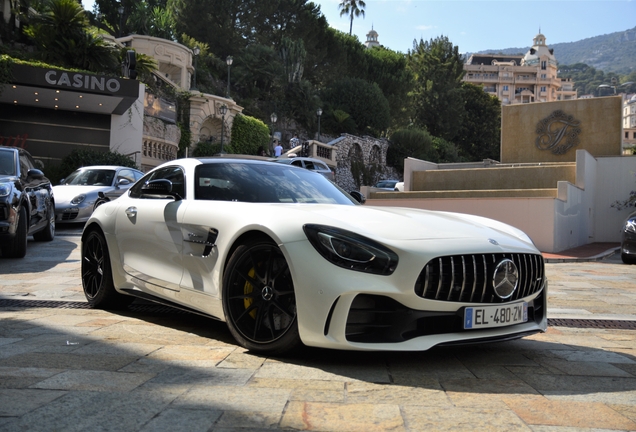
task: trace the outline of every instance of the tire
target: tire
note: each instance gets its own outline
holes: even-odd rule
[[[25,207],[20,207],[18,215],[18,222],[15,235],[12,241],[2,247],[2,255],[6,258],[22,258],[26,255],[27,243],[27,213]]]
[[[106,241],[102,233],[97,230],[90,231],[82,242],[81,261],[81,274],[83,290],[89,304],[92,308],[107,309],[125,309],[134,299],[134,297],[118,293],[115,289],[112,276],[112,270]]]
[[[44,229],[38,232],[33,235],[35,241],[44,241],[48,242],[54,240],[55,234],[55,213],[52,203],[47,212],[47,224]]]
[[[234,251],[228,263],[223,280],[223,306],[229,330],[239,344],[251,351],[264,354],[283,354],[293,350],[300,346],[301,342],[298,330],[296,300],[289,267],[280,249],[270,240],[257,239],[242,244]]]
[[[621,258],[624,264],[636,264],[636,256],[628,254],[624,253],[621,253]]]

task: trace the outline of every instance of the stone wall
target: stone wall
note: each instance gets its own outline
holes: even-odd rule
[[[365,168],[374,174],[371,184],[375,184],[378,180],[386,178],[395,178],[400,179],[401,177],[394,169],[386,166],[386,155],[389,144],[388,140],[366,136],[360,137],[347,134],[342,134],[340,137],[330,142],[336,149],[337,155],[336,154],[337,165],[335,175],[335,182],[346,191],[359,190],[360,188],[356,183],[352,173],[352,166],[351,161],[357,158],[361,159]]]

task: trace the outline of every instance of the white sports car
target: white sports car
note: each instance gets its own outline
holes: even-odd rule
[[[362,205],[321,175],[300,168],[263,161],[219,158],[197,159],[172,160],[148,173],[120,198],[96,208],[82,234],[82,281],[87,300],[93,307],[108,308],[126,307],[137,296],[225,321],[237,342],[251,351],[272,354],[282,354],[300,345],[351,350],[426,350],[436,345],[482,342],[511,339],[547,330],[547,284],[542,256],[525,233],[497,221],[469,215]]]

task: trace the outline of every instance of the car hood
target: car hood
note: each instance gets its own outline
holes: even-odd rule
[[[445,212],[393,207],[353,206],[333,206],[311,205],[304,209],[299,206],[298,210],[310,212],[311,216],[307,216],[304,220],[340,227],[375,239],[391,241],[425,240],[464,239],[470,238],[491,239],[504,245],[518,242],[520,240],[527,245],[532,245],[532,242],[525,233],[518,229],[498,221],[473,215]]]
[[[101,191],[105,192],[113,188],[110,186],[86,186],[64,185],[58,185],[53,187],[55,198],[57,203],[69,202],[75,197],[81,194],[85,194],[89,198],[93,197],[97,197],[98,192]]]

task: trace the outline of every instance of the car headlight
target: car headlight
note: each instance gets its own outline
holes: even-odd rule
[[[395,270],[398,263],[398,257],[396,253],[375,241],[346,230],[322,225],[308,224],[303,227],[304,231],[313,247],[328,261],[340,267],[357,271],[381,275],[391,275]]]
[[[636,234],[636,218],[631,218],[633,219],[628,219],[625,223],[624,227],[624,231]]]
[[[81,194],[75,197],[71,200],[71,204],[75,205],[79,204],[85,200],[86,196],[85,194]]]
[[[12,184],[10,183],[0,183],[0,197],[8,196],[11,192],[12,188]]]

